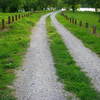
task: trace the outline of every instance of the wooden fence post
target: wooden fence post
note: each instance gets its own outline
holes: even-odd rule
[[[96,34],[96,25],[94,25],[93,28],[93,34]]]
[[[17,15],[15,15],[15,19],[17,22]]]
[[[72,18],[72,22],[74,25],[74,18]]]
[[[70,17],[70,22],[71,24],[72,20]]]
[[[21,17],[19,13],[18,17],[20,20]]]
[[[80,27],[82,27],[82,21],[80,21]]]
[[[14,16],[12,16],[12,22],[14,22]]]
[[[75,18],[75,24],[77,24],[77,20]]]
[[[8,24],[12,23],[11,22],[11,18],[12,17],[8,16]]]
[[[89,28],[89,25],[86,21],[85,26],[87,28]]]
[[[5,27],[5,21],[6,20],[2,19],[2,29],[6,28]]]

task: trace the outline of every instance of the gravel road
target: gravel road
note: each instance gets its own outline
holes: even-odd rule
[[[16,96],[18,99],[19,100],[66,100],[66,97],[65,97],[62,84],[57,81],[57,77],[56,75],[54,66],[51,54],[49,49],[48,42],[46,34],[45,24],[45,20],[48,15],[46,15],[42,17],[34,29],[33,29],[32,33],[30,46],[26,55],[24,61],[23,65],[19,71],[17,71],[17,78],[15,82],[14,81],[14,86],[16,90]]]
[[[62,37],[65,43],[74,59],[77,63],[82,69],[82,71],[88,72],[87,73],[87,75],[93,80],[91,80],[95,88],[99,91],[100,91],[100,58],[94,53],[89,49],[84,46],[82,42],[68,31],[64,26],[59,23],[55,17],[55,14],[58,13],[57,11],[56,13],[54,13],[51,17],[53,23],[59,33]]]

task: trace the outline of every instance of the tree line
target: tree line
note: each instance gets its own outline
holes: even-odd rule
[[[57,1],[58,0],[0,0],[0,11],[5,12],[17,12],[21,10],[29,11],[34,10],[41,10],[46,9],[52,7],[56,7]]]
[[[78,9],[76,8],[83,7],[88,7],[95,8],[96,13],[98,10],[99,7],[100,9],[100,0],[60,0],[58,1],[62,4],[59,6],[64,7],[62,6],[69,8],[67,9],[72,8],[73,12],[74,12]]]
[[[95,8],[96,12],[98,9],[99,7],[100,9],[100,0],[0,0],[0,11],[5,12],[17,12],[21,10],[27,11],[36,10],[46,10],[48,8],[52,8],[50,7],[55,8],[60,8],[64,7],[68,9],[72,8],[72,9],[74,13],[76,9],[80,7],[90,7]]]

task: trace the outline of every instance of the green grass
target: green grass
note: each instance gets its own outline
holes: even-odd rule
[[[92,26],[95,25],[97,26],[97,33],[100,34],[100,24],[99,20],[100,16],[98,12],[98,14],[93,12],[78,12],[74,13],[70,11],[64,13],[66,14],[66,15],[73,18],[77,19],[79,21],[83,21],[84,25],[87,21],[89,23],[90,27],[94,27]]]
[[[25,56],[25,53],[29,44],[30,40],[30,37],[29,37],[31,33],[31,29],[33,25],[34,26],[39,19],[41,15],[45,14],[43,13],[34,13],[32,16],[26,17],[22,19],[17,22],[10,25],[8,30],[0,32],[0,100],[15,100],[15,99],[12,95],[14,91],[11,91],[13,90],[8,87],[12,84],[12,83],[15,78],[16,77],[14,73],[14,69],[16,69],[19,65],[20,67],[22,60],[24,54]]]
[[[8,16],[12,16],[18,14],[25,14],[23,13],[0,13],[0,20],[4,18],[5,19],[7,19]]]
[[[12,19],[12,16],[14,16],[14,21],[15,19],[15,15],[20,15],[18,14],[23,15],[28,13],[30,12],[24,12],[20,13],[0,13],[0,31],[2,27],[1,24],[2,26],[1,22],[2,24],[2,19],[4,19],[5,23],[5,28],[8,28],[10,26],[6,23],[8,23],[8,17],[9,15]],[[16,22],[15,20],[14,22]],[[22,16],[21,15],[21,17],[22,17]],[[18,18],[18,20],[19,20],[19,19]]]
[[[59,15],[58,13],[56,17],[61,24],[62,24],[70,31],[77,37],[81,40],[82,40],[86,47],[90,48],[92,51],[96,53],[100,56],[100,37],[97,36],[91,33],[89,33],[89,31],[84,28],[80,28],[78,25],[70,24],[68,20],[67,20],[62,16],[61,16],[60,12]]]
[[[21,15],[28,13],[29,12],[23,12],[21,13],[0,13],[0,25],[3,18],[4,19],[5,19],[6,22],[8,18],[8,16],[12,16],[20,14]]]
[[[48,17],[47,20],[46,24],[48,33],[48,35],[50,46],[51,51],[53,56],[56,69],[57,73],[57,74],[59,77],[59,79],[64,85],[65,90],[75,94],[76,96],[80,98],[80,100],[100,100],[100,93],[96,92],[97,91],[93,88],[91,83],[90,82],[91,80],[85,75],[86,73],[81,71],[81,69],[77,66],[75,62],[71,56],[68,49],[66,47],[60,35],[59,35],[54,27],[51,22],[50,17]]]

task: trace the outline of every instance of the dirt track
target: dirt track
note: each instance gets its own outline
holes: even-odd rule
[[[16,89],[16,96],[18,99],[19,100],[66,100],[66,99],[63,93],[63,89],[62,85],[58,82],[57,83],[57,78],[55,72],[55,70],[51,54],[49,49],[47,35],[46,37],[45,20],[48,15],[46,15],[42,17],[36,26],[33,30],[32,33],[30,46],[24,60],[23,66],[20,68],[22,69],[17,72],[17,80],[16,80],[14,85]]]
[[[62,25],[59,23],[55,17],[56,13],[59,13],[57,12],[53,14],[52,14],[51,18],[54,25],[59,33],[62,37],[62,38],[64,41],[66,46],[69,50],[74,59],[77,63],[82,69],[82,71],[88,72],[87,73],[87,74],[92,80],[92,82],[95,88],[99,91],[100,91],[100,58],[94,53],[89,49],[85,47],[83,43],[70,32]]]

